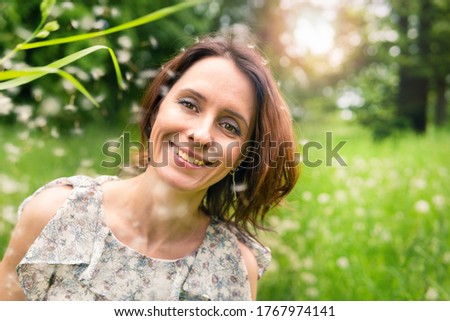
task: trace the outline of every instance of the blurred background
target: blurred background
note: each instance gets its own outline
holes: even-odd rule
[[[261,234],[261,239],[273,250],[273,260],[269,270],[260,281],[258,299],[263,300],[450,300],[450,226],[448,213],[450,197],[450,132],[448,119],[450,71],[450,2],[446,0],[246,0],[213,0],[198,4],[152,23],[91,40],[19,51],[13,57],[3,60],[0,71],[45,65],[89,46],[101,44],[114,49],[128,89],[123,90],[118,87],[113,65],[107,52],[96,52],[63,68],[83,84],[100,105],[96,107],[68,81],[56,75],[48,75],[28,84],[0,92],[0,259],[4,252],[17,217],[17,209],[24,198],[48,181],[61,176],[117,174],[117,168],[105,168],[101,162],[109,159],[103,148],[108,141],[123,141],[123,133],[128,132],[138,141],[137,121],[140,101],[146,84],[163,64],[185,46],[206,33],[226,29],[244,33],[250,31],[255,34],[294,116],[299,148],[303,156],[302,176],[283,206],[270,214],[268,223],[276,232]],[[49,34],[48,39],[104,30],[182,1],[136,0],[84,0],[80,1],[57,1],[48,19],[59,23],[59,29]],[[41,20],[40,1],[0,0],[0,60],[31,35]],[[322,148],[311,148],[311,142],[319,143]]]

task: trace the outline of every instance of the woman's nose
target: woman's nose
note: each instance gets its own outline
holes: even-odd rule
[[[213,134],[212,136],[213,127],[212,123],[206,120],[201,122],[196,123],[194,128],[191,130],[189,135],[188,136],[189,140],[197,145],[200,145],[197,147],[207,147],[212,144],[213,140]]]

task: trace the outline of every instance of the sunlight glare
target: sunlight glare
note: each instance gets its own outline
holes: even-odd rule
[[[331,50],[334,44],[335,31],[328,20],[309,12],[305,12],[298,20],[294,33],[297,49],[302,56],[309,51],[309,52],[315,55],[325,54]]]

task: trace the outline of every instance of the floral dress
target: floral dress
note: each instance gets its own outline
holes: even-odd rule
[[[256,257],[259,269],[258,273],[261,277],[271,260],[270,250],[262,246],[248,235],[231,228],[223,222],[213,219],[206,231],[205,237],[200,247],[188,256],[174,260],[166,260],[147,257],[121,243],[113,234],[105,223],[102,202],[102,193],[101,184],[106,181],[120,179],[114,176],[102,176],[95,179],[85,176],[75,176],[55,180],[42,187],[23,202],[19,209],[19,214],[33,196],[45,189],[59,185],[68,185],[73,187],[69,196],[63,205],[57,211],[31,246],[17,268],[19,280],[28,299],[33,300],[251,300],[251,294],[246,267],[238,246],[238,241],[242,242],[250,248]]]

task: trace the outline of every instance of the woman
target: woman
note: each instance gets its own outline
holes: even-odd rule
[[[271,252],[253,238],[256,229],[262,228],[265,214],[293,188],[298,176],[294,155],[292,126],[289,112],[263,59],[256,49],[229,36],[215,36],[206,38],[183,51],[164,66],[147,90],[143,103],[141,131],[143,142],[148,142],[148,164],[144,173],[129,179],[102,176],[96,179],[80,176],[58,179],[42,187],[19,208],[20,217],[0,268],[0,295],[2,299],[63,300],[256,300],[257,281],[269,264]]]

